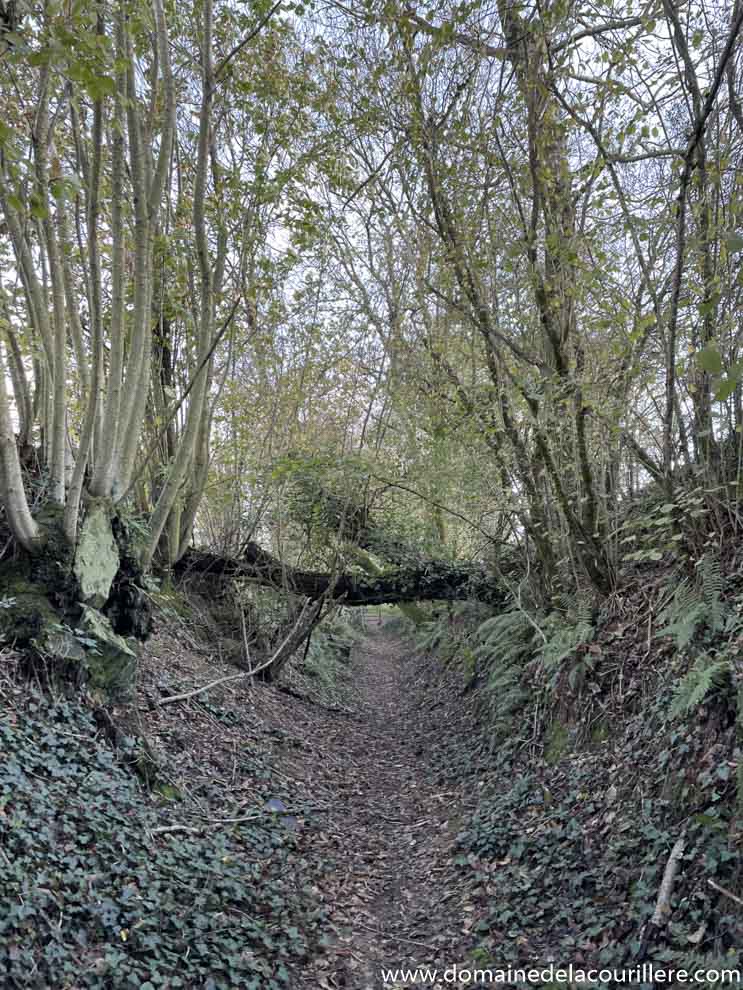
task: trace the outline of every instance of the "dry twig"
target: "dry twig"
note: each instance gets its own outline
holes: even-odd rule
[[[640,962],[644,959],[649,945],[656,934],[664,928],[670,914],[670,903],[674,884],[680,861],[685,849],[685,832],[681,832],[671,851],[666,864],[654,911],[652,917],[645,927],[639,951]]]
[[[314,602],[307,602],[301,612],[297,621],[272,656],[263,663],[248,671],[244,671],[219,678],[191,691],[163,698],[157,704],[161,706],[191,699],[217,686],[240,679],[253,677],[264,670],[281,661],[288,653],[293,653],[306,634],[307,628],[314,620],[325,601],[325,595]]]
[[[708,879],[708,883],[713,889],[727,897],[739,905],[743,907],[743,899],[733,893],[727,889],[718,884],[713,879]]]

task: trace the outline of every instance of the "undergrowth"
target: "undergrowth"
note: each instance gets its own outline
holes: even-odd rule
[[[598,611],[578,594],[555,599],[548,611],[514,601],[509,609],[489,618],[465,605],[431,619],[415,638],[417,649],[437,658],[440,673],[471,694],[473,733],[484,742],[468,739],[469,751],[481,753],[476,774],[482,797],[457,839],[460,866],[479,899],[477,964],[535,966],[559,958],[597,966],[628,967],[637,963],[646,926],[654,909],[669,853],[682,832],[687,844],[674,890],[668,927],[649,945],[649,956],[656,964],[679,968],[740,968],[743,942],[743,915],[735,898],[740,888],[741,747],[743,731],[740,701],[743,597],[725,577],[719,556],[708,547],[695,564],[672,572],[659,566],[653,582],[611,598]],[[446,773],[459,780],[469,764],[451,741]]]
[[[686,723],[670,716],[674,684],[664,684],[663,670],[655,668],[645,703],[622,724],[615,724],[589,747],[569,746],[552,766],[540,758],[520,758],[514,746],[504,746],[495,759],[490,785],[477,810],[458,837],[459,863],[479,888],[484,908],[479,923],[479,955],[520,965],[546,964],[554,955],[596,967],[627,968],[637,964],[645,926],[652,915],[669,853],[679,836],[685,834],[686,847],[673,892],[669,925],[651,944],[648,958],[658,966],[693,969],[739,968],[743,962],[743,916],[735,901],[719,889],[739,891],[741,876],[734,762],[727,758],[735,739],[735,729],[716,713]]]
[[[724,597],[725,584],[718,555],[707,552],[699,561],[693,578],[684,576],[675,584],[672,595],[660,614],[661,626],[656,635],[672,637],[678,654],[687,660],[688,670],[677,682],[670,710],[673,717],[683,716],[693,711],[715,691],[719,694],[734,695],[733,684],[743,632],[743,595]]]
[[[322,700],[338,701],[344,698],[347,692],[350,671],[349,662],[352,649],[360,639],[360,631],[354,628],[350,621],[341,615],[320,626],[313,634],[309,647],[302,661],[302,673],[312,681],[313,687]]]
[[[680,825],[674,803],[655,796],[624,805],[618,795],[621,786],[607,761],[599,769],[594,761],[575,760],[566,774],[546,777],[535,768],[498,793],[492,793],[481,801],[479,810],[458,838],[459,862],[479,889],[484,909],[477,926],[479,959],[529,966],[546,965],[558,950],[561,958],[598,967],[628,968],[638,961],[643,928],[652,914],[668,854],[685,824],[687,841],[670,925],[664,936],[651,949],[650,958],[659,966],[687,968],[739,967],[743,927],[734,903],[710,888],[709,879],[739,890],[738,854],[730,847],[723,795],[730,781],[711,778],[706,789],[711,802]]]
[[[150,798],[97,735],[92,715],[81,705],[24,693],[24,710],[6,710],[0,723],[0,741],[4,759],[0,767],[0,983],[6,988],[140,988],[247,988],[279,990],[292,985],[292,966],[305,956],[317,925],[309,899],[286,873],[286,858],[295,837],[271,816],[243,824],[210,826],[202,832],[159,830],[162,819]]]
[[[542,697],[546,712],[585,699],[584,707],[592,707],[592,697],[612,688],[606,682],[614,670],[601,662],[605,652],[599,642],[612,618],[611,606],[596,614],[591,601],[575,594],[556,597],[549,611],[514,603],[506,610],[482,620],[481,607],[460,604],[445,616],[438,614],[417,631],[408,630],[419,653],[433,653],[445,664],[459,664],[470,686],[483,686],[482,697],[490,708],[489,730],[498,741],[517,731],[519,714]],[[741,678],[740,647],[743,640],[743,594],[727,594],[719,556],[709,550],[699,558],[692,575],[674,571],[659,593],[660,606],[653,629],[653,642],[672,638],[675,648],[673,691],[667,705],[670,718],[686,717],[714,694],[723,706],[735,701],[735,680]]]
[[[557,694],[564,683],[570,692],[579,693],[595,664],[595,657],[589,648],[597,632],[590,606],[579,600],[576,608],[556,608],[549,613],[515,604],[496,615],[484,615],[483,607],[470,604],[456,605],[447,615],[434,618],[414,634],[413,643],[418,653],[434,653],[444,664],[458,665],[467,679],[467,688],[480,687],[479,698],[484,709],[483,719],[493,747],[516,733],[521,713],[544,694]]]
[[[352,690],[350,657],[353,649],[363,635],[352,613],[343,611],[318,625],[313,632],[309,642],[302,645],[282,674],[284,681],[310,699],[326,705],[345,704]]]

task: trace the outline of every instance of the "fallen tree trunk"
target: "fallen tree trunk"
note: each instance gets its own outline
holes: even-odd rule
[[[197,549],[190,549],[177,564],[175,570],[178,578],[190,574],[220,578],[240,578],[316,600],[328,593],[334,580],[335,586],[331,593],[333,599],[342,599],[345,606],[360,606],[426,600],[473,600],[500,606],[506,599],[506,594],[483,569],[444,561],[434,561],[398,568],[394,571],[377,576],[345,573],[336,578],[325,572],[300,570],[282,562],[251,541],[240,559],[221,556]]]

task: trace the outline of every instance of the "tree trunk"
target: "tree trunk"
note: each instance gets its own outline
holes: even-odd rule
[[[240,579],[281,590],[311,599],[317,599],[327,594],[334,584],[331,597],[347,606],[358,606],[432,600],[475,600],[495,606],[501,605],[508,599],[505,592],[485,570],[443,561],[430,561],[373,577],[364,575],[342,574],[336,579],[330,573],[304,570],[288,566],[252,542],[247,544],[242,558],[232,558],[194,549],[189,549],[176,566],[175,574],[184,580],[191,574],[219,578]]]

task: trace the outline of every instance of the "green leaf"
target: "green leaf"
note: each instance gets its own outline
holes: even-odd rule
[[[719,351],[712,345],[708,345],[702,350],[696,353],[696,363],[701,369],[710,374],[717,375],[721,374],[723,369],[722,360]]]
[[[115,81],[113,78],[105,76],[90,76],[85,81],[85,86],[91,97],[95,100],[103,99],[104,97],[114,95],[116,88]]]
[[[732,253],[743,250],[743,236],[736,233],[731,233],[725,237],[725,244],[728,251]]]
[[[714,397],[716,401],[726,401],[733,393],[739,382],[738,378],[727,377],[720,380],[717,385],[714,392]]]
[[[30,201],[30,211],[32,216],[38,219],[45,219],[48,215],[48,209],[46,205],[42,200],[42,199],[34,194],[32,194]]]

